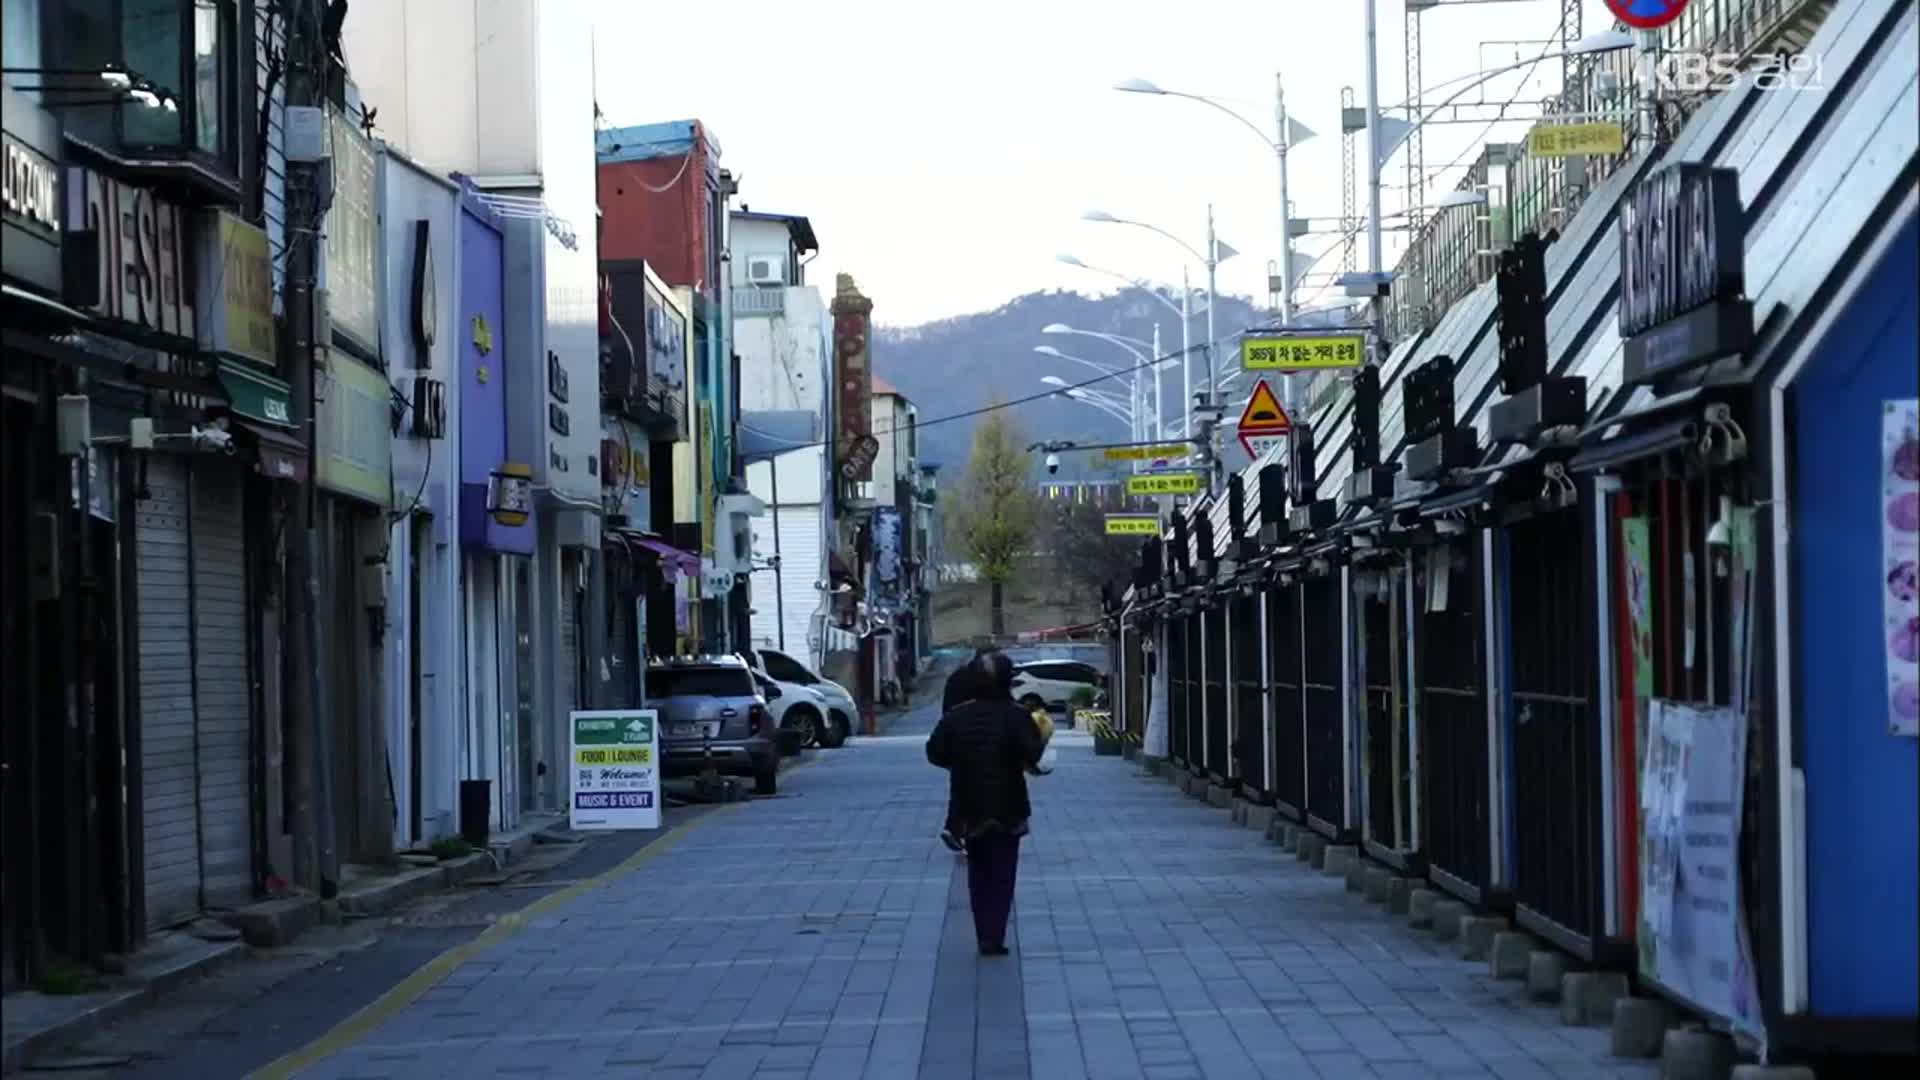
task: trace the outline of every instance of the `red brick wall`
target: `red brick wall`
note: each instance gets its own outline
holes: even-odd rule
[[[599,257],[609,260],[643,259],[671,286],[699,286],[711,297],[717,283],[703,281],[706,254],[707,216],[704,132],[697,132],[692,162],[680,156],[598,165],[598,197],[603,216]]]

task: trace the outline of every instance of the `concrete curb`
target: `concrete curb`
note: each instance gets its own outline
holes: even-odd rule
[[[65,999],[75,1007],[69,1014],[32,1029],[8,1033],[0,1050],[0,1074],[11,1074],[23,1070],[31,1058],[43,1052],[86,1037],[106,1027],[163,994],[242,958],[249,949],[243,941],[203,942],[204,948],[194,948],[184,955],[145,965],[135,964],[141,973],[129,977],[131,984],[94,994]],[[60,1000],[31,991],[10,997],[7,1009],[10,1021],[36,1001],[49,1002]]]
[[[1247,827],[1264,833],[1268,832],[1276,819],[1276,811],[1274,807],[1259,805],[1251,805],[1247,809],[1245,823]]]

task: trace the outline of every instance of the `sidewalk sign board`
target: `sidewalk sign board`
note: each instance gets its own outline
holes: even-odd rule
[[[1241,415],[1237,428],[1238,437],[1249,455],[1258,460],[1266,451],[1283,443],[1291,427],[1291,421],[1264,377],[1258,381]]]
[[[657,829],[661,828],[658,711],[650,709],[624,710],[576,711],[570,713],[572,785],[569,827],[575,830]]]

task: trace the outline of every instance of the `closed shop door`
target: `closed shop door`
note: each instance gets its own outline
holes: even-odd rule
[[[205,904],[217,907],[241,903],[252,896],[251,775],[251,700],[248,656],[246,563],[244,549],[243,478],[237,465],[199,463],[192,471],[193,600],[201,845]]]
[[[142,860],[145,925],[150,929],[168,926],[191,917],[199,908],[200,852],[196,775],[194,684],[189,597],[189,502],[186,466],[177,458],[151,453],[146,461],[145,498],[136,501],[134,531],[137,614],[138,679]]]
[[[560,560],[559,610],[560,632],[560,654],[557,661],[557,692],[562,710],[581,708],[579,689],[581,685],[582,635],[579,620],[582,605],[579,601],[579,585],[582,556],[575,552],[563,551]]]
[[[1419,688],[1421,834],[1434,880],[1451,893],[1476,904],[1489,881],[1491,860],[1488,801],[1489,746],[1486,695],[1487,654],[1483,622],[1481,538],[1479,534],[1444,541],[1416,556],[1417,596],[1420,607],[1415,634]]]
[[[1307,813],[1327,831],[1344,830],[1348,825],[1345,809],[1346,748],[1343,718],[1341,641],[1343,632],[1340,579],[1330,574],[1306,579],[1300,587],[1304,614],[1302,645],[1307,772]]]
[[[1302,617],[1299,585],[1276,585],[1270,589],[1268,597],[1269,639],[1269,687],[1273,703],[1273,794],[1282,813],[1296,820],[1303,819],[1307,804],[1303,684]]]

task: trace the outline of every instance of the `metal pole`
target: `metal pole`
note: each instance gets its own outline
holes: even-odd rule
[[[1294,313],[1293,293],[1294,289],[1293,252],[1289,215],[1288,172],[1289,132],[1282,76],[1276,71],[1276,149],[1279,177],[1279,212],[1281,236],[1281,269],[1282,285],[1280,311],[1282,326],[1290,326]],[[1287,372],[1283,377],[1283,393],[1289,411],[1298,411],[1295,373]]]
[[[1182,433],[1189,439],[1193,434],[1193,398],[1192,381],[1190,296],[1191,290],[1187,269],[1183,266],[1183,290],[1181,303],[1182,319],[1182,356],[1183,398],[1182,413],[1185,425]]]
[[[786,652],[784,613],[783,573],[779,519],[778,468],[778,455],[768,459],[771,477],[772,521],[774,544],[774,563],[777,630],[776,637],[780,651]]]
[[[1368,140],[1368,241],[1369,269],[1376,277],[1376,281],[1370,303],[1376,346],[1384,334],[1384,304],[1379,292],[1377,277],[1386,270],[1383,265],[1381,221],[1381,138],[1378,93],[1376,0],[1364,0],[1366,58],[1365,63],[1365,94]]]
[[[1214,313],[1217,306],[1216,271],[1218,263],[1212,204],[1208,204],[1207,213],[1207,341],[1203,349],[1205,361],[1205,383],[1204,390],[1209,405],[1213,404],[1214,382],[1213,352],[1215,339],[1215,326]]]
[[[1152,366],[1153,436],[1155,440],[1163,440],[1165,426],[1163,406],[1160,326],[1156,321],[1153,327],[1152,346]]]

